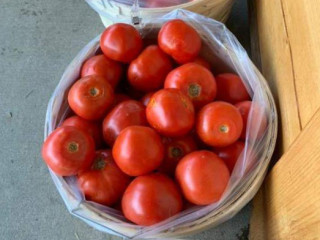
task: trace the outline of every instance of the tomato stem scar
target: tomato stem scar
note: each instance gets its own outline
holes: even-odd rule
[[[171,151],[171,155],[175,158],[181,157],[182,153],[182,152],[181,148],[177,147],[173,147],[172,149],[171,147],[170,153]]]
[[[197,84],[190,84],[188,90],[189,96],[195,98],[193,97],[198,97],[200,94],[201,90],[201,86]]]
[[[99,158],[96,158],[92,167],[93,170],[100,170],[104,168],[105,168],[106,164],[106,163],[102,157],[97,157]]]
[[[229,127],[225,125],[221,125],[219,128],[220,131],[224,133],[227,133],[229,131]]]
[[[98,95],[99,94],[99,90],[96,88],[90,88],[89,91],[90,95],[94,97]]]
[[[79,144],[75,142],[72,142],[68,144],[68,150],[72,153],[77,152],[79,149]]]

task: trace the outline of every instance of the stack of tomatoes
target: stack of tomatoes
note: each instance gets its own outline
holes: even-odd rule
[[[190,204],[203,205],[214,203],[220,199],[227,185],[236,161],[243,150],[248,113],[252,105],[249,95],[240,78],[236,74],[228,73],[213,76],[210,63],[198,56],[202,43],[198,32],[185,22],[177,19],[164,24],[158,33],[158,43],[145,46],[139,33],[132,25],[122,24],[115,24],[107,28],[101,36],[100,46],[103,53],[92,57],[83,64],[80,79],[75,82],[68,93],[68,102],[75,115],[67,119],[46,139],[42,150],[43,158],[53,172],[61,176],[77,176],[78,184],[86,199],[108,206],[120,208],[126,218],[137,224],[145,226],[154,224],[176,214]],[[266,126],[266,118],[263,124],[259,124],[258,134],[262,135]]]

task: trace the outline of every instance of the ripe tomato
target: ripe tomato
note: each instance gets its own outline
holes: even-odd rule
[[[237,161],[245,146],[244,142],[238,141],[234,143],[233,144],[226,147],[219,148],[215,148],[213,149],[216,154],[225,162],[231,174]]]
[[[178,89],[163,89],[153,94],[146,111],[147,115],[147,119],[150,125],[164,136],[173,137],[177,137],[185,135],[192,129],[194,122],[195,117],[193,105],[189,98],[185,95]]]
[[[165,88],[176,88],[182,91],[186,95],[190,97],[195,107],[195,108],[199,108],[212,101],[213,101],[216,96],[217,90],[216,82],[214,77],[211,72],[202,66],[194,63],[187,63],[175,69],[169,73],[166,79],[164,84]]]
[[[110,146],[114,146],[113,145],[116,139],[122,130],[129,126],[138,125],[149,125],[146,119],[145,108],[140,102],[133,100],[127,100],[117,105],[105,118],[103,122],[103,134],[105,142]]]
[[[125,192],[122,199],[122,207],[125,217],[136,224],[144,226],[150,226],[166,219],[176,214],[182,210],[183,204],[181,196],[177,186],[168,176],[157,173],[137,177],[131,182]]]
[[[122,71],[122,65],[112,60],[101,54],[101,55],[94,56],[88,59],[83,65],[81,71],[81,78],[91,75],[98,75],[105,78],[110,84],[113,88],[114,90],[117,85],[121,77]]]
[[[132,26],[128,24],[121,23],[117,23],[110,26],[102,33],[100,41],[100,46],[103,53],[112,60],[128,63],[137,57],[142,49],[143,43],[142,39],[138,31]]]
[[[142,53],[134,60],[130,64],[128,71],[128,80],[131,85],[138,90],[146,92],[155,90],[161,88],[167,75],[172,69],[172,64],[171,60],[168,55],[167,55],[156,45],[151,45],[144,49]]]
[[[175,19],[167,22],[161,28],[158,37],[158,42],[161,49],[168,54],[173,57],[174,60],[180,64],[181,64],[193,61],[197,56],[201,48],[201,39],[199,35],[195,29],[183,21],[179,19]]]
[[[185,137],[175,138],[163,138],[163,141],[165,149],[165,156],[162,164],[159,169],[161,173],[162,172],[168,175],[173,176],[174,176],[175,170],[177,165],[181,158],[182,158],[187,154],[196,150],[197,148],[196,142],[194,140],[192,136],[183,136]]]
[[[251,138],[257,136],[258,139],[262,137],[267,127],[267,118],[264,111],[262,107],[261,107],[256,103],[254,103],[250,101],[243,101],[245,102],[240,102],[236,104],[235,105],[239,111],[242,117],[244,125],[243,130],[241,134],[241,138],[244,139],[246,138],[246,133],[248,121],[248,117],[251,110],[252,111],[251,120],[251,128],[249,134],[249,138]]]
[[[229,170],[223,161],[217,155],[209,151],[204,150],[193,152],[185,156],[178,164],[176,171],[176,178],[182,190],[184,197],[189,201],[194,204],[199,205],[205,205],[213,203],[218,201],[221,197],[228,183],[230,176]]]
[[[208,61],[203,58],[199,56],[197,57],[193,60],[193,64],[194,63],[198,64],[204,67],[210,71],[211,71],[211,65]]]
[[[82,130],[75,127],[68,126],[64,126],[58,128],[50,134],[48,138],[45,141],[42,148],[42,156],[44,160],[53,172],[61,176],[70,176],[75,175],[84,170],[88,168],[91,164],[94,158],[95,153],[94,152],[95,147],[93,138],[85,131]]]
[[[128,96],[124,94],[118,93],[117,92],[114,96],[114,99],[112,104],[109,109],[112,109],[120,103],[128,100],[130,100],[132,99]]]
[[[150,172],[158,168],[161,164],[163,160],[164,154],[164,147],[161,141],[160,137],[152,128],[143,126],[130,126],[122,130],[115,142],[113,148],[113,156],[117,164],[122,171],[127,174],[131,176],[137,176],[145,174]]]
[[[74,83],[69,92],[68,97],[68,101],[71,108],[76,114],[85,119],[90,120],[96,120],[102,118],[105,114],[108,109],[112,104],[114,99],[114,95],[113,90],[110,84],[103,78],[99,76],[95,75],[91,75],[80,79]]]
[[[242,101],[249,100],[250,98],[249,94],[248,94],[247,90],[239,76],[236,75],[231,73],[226,73],[217,75],[216,74],[217,90],[218,88],[217,99],[218,100],[229,102],[234,104],[235,103]]]
[[[228,103],[224,102],[214,102],[209,104],[202,108],[198,115],[196,126],[197,133],[202,141],[211,146],[218,147],[222,147],[227,146],[237,141],[241,134],[243,127],[243,122],[240,113],[236,107]]]
[[[130,178],[122,172],[115,163],[110,150],[100,150],[96,152],[94,161],[90,169],[78,175],[78,183],[80,190],[84,193],[86,200],[93,201],[105,205],[110,206],[116,203],[122,196],[126,188],[130,181]]]
[[[62,126],[72,126],[84,131],[88,132],[92,137],[93,138],[95,143],[95,147],[98,148],[102,145],[102,130],[101,123],[97,122],[89,121],[82,118],[78,116],[72,116],[65,120],[62,124]]]
[[[146,107],[150,101],[151,98],[154,93],[155,92],[150,92],[146,94],[146,96],[145,94],[141,100],[142,104]]]

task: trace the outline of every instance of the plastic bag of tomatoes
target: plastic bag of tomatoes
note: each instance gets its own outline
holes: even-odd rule
[[[276,109],[267,84],[236,39],[221,23],[187,11],[177,10],[161,18],[146,20],[136,27],[120,23],[112,25],[83,48],[67,68],[53,94],[48,106],[45,129],[45,140],[42,150],[43,158],[48,165],[53,179],[69,211],[73,214],[99,230],[129,238],[167,238],[191,234],[216,225],[232,217],[255,195],[263,180],[274,148],[277,131]]]

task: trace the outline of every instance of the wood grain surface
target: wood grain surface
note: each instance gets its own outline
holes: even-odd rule
[[[320,120],[320,110],[318,110],[309,123],[272,170],[266,179],[263,188],[255,198],[254,209],[254,213],[251,220],[250,239],[258,240],[263,239],[273,239],[277,240],[286,239],[294,239],[315,240],[320,238],[320,139],[320,130],[319,126]]]
[[[269,83],[278,106],[281,130],[278,144],[280,154],[287,152],[271,171],[265,183],[255,198],[253,213],[251,218],[250,239],[320,239],[320,218],[319,193],[320,184],[319,180],[320,170],[320,137],[318,133],[320,126],[320,113],[314,116],[320,105],[320,0],[302,0],[298,1],[286,0],[249,0],[250,12],[252,57]],[[312,122],[305,128],[312,117]]]

